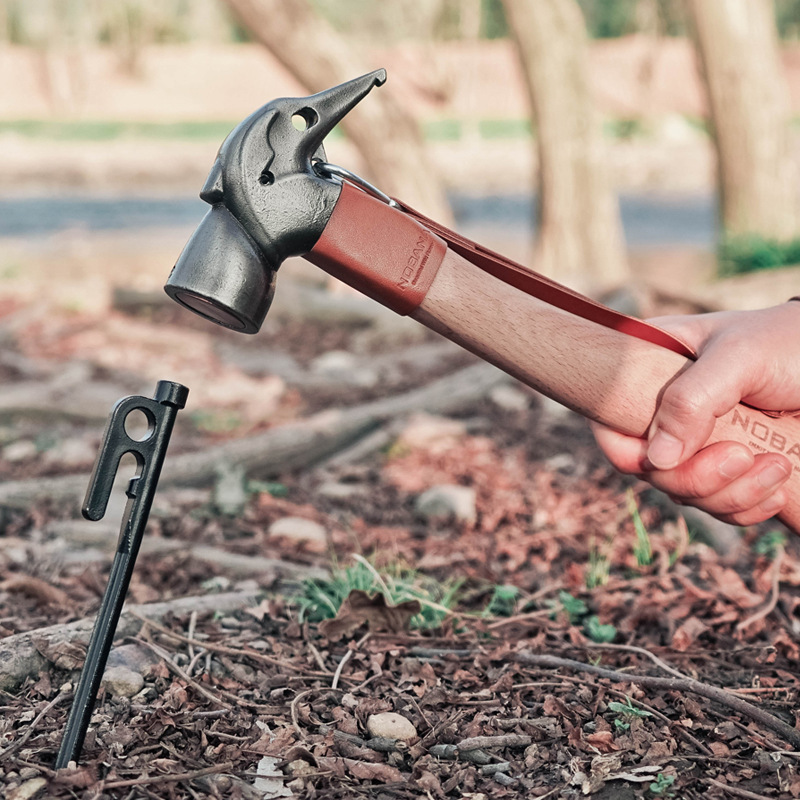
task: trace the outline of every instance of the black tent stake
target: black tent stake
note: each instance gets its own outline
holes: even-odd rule
[[[148,517],[177,413],[186,403],[188,388],[170,381],[158,381],[153,400],[136,395],[119,400],[112,410],[94,467],[82,510],[84,517],[95,521],[103,518],[121,458],[126,453],[134,454],[137,464],[137,475],[131,479],[126,492],[128,499],[123,516],[119,540],[108,583],[91,636],[85,660],[55,766],[58,770],[79,758]],[[148,430],[139,440],[133,438],[125,428],[126,420],[131,412],[142,412],[148,421]]]

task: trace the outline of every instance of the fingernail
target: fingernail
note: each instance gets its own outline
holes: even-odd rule
[[[772,463],[759,473],[757,480],[762,487],[769,489],[777,486],[785,481],[789,476],[789,472],[783,465],[776,463]]]
[[[675,467],[680,461],[681,456],[683,452],[683,443],[678,439],[665,431],[657,429],[650,442],[647,453],[647,458],[654,467],[658,469],[669,469]]]
[[[750,454],[740,451],[736,451],[725,458],[718,468],[718,472],[724,477],[731,480],[741,476],[752,466],[754,459]]]

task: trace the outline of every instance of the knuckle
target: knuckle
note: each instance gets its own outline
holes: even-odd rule
[[[709,398],[703,387],[683,381],[670,386],[664,393],[661,403],[661,411],[681,423],[688,423],[704,415],[705,410],[709,404]]]
[[[694,470],[690,470],[683,476],[681,489],[684,497],[700,499],[706,497],[713,492],[716,487],[710,484],[709,475],[706,471]]]

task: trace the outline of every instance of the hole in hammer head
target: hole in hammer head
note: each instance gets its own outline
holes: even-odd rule
[[[318,120],[318,114],[313,109],[306,107],[301,109],[292,116],[292,124],[295,129],[302,132],[313,126]]]

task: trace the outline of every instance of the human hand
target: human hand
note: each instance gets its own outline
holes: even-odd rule
[[[721,441],[703,448],[717,420],[741,401],[766,411],[800,410],[800,302],[792,301],[769,309],[653,319],[653,323],[681,338],[698,353],[698,360],[675,378],[663,392],[647,440],[627,436],[593,422],[592,427],[599,446],[618,470],[639,475],[680,503],[693,505],[729,523],[741,525],[754,524],[779,513],[788,500],[782,486],[791,474],[792,465],[786,457],[776,453],[753,454],[743,443]]]

